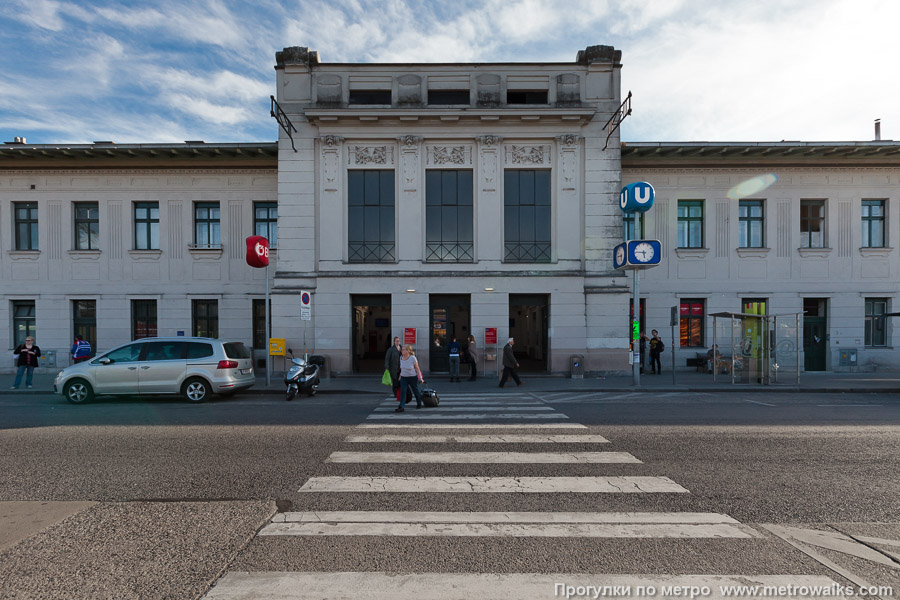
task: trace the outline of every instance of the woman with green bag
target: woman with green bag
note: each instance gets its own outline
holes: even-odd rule
[[[384,364],[385,372],[382,379],[382,383],[386,385],[391,385],[397,401],[399,401],[400,379],[400,368],[401,348],[400,337],[393,337],[393,343],[386,351]],[[389,378],[388,382],[385,378]]]

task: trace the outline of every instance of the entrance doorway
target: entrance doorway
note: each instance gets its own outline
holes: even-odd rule
[[[514,351],[522,372],[543,373],[549,371],[549,295],[541,294],[509,294],[509,325],[510,337],[515,339]],[[505,340],[497,340],[500,345],[505,345]],[[498,365],[502,363],[498,356]]]
[[[827,299],[821,298],[804,298],[803,303],[803,333],[804,367],[805,371],[825,371],[827,367],[826,361],[827,355],[826,329],[827,325]]]
[[[381,373],[384,369],[384,356],[391,340],[391,295],[351,295],[352,342],[352,369],[354,373]]]
[[[434,294],[429,296],[431,321],[431,328],[429,338],[430,350],[429,371],[434,372],[449,372],[449,353],[446,347],[454,335],[461,346],[465,346],[470,332],[470,295],[438,295]]]

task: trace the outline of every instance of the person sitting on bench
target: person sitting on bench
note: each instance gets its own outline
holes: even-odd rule
[[[717,371],[721,368],[721,373],[726,374],[730,372],[730,361],[723,358],[719,350],[717,344],[714,344],[711,349],[707,353],[707,367],[708,373],[713,373],[713,368]]]

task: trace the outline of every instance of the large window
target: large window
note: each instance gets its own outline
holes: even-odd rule
[[[885,233],[885,200],[862,200],[862,247],[869,248],[878,248],[886,246]]]
[[[679,248],[704,248],[703,232],[704,216],[704,205],[702,200],[679,200],[677,207],[677,243]]]
[[[218,307],[217,300],[192,300],[192,328],[194,336],[199,337],[218,338]]]
[[[74,227],[75,249],[80,250],[95,250],[99,249],[99,208],[97,203],[84,203],[74,203]]]
[[[199,248],[218,248],[221,243],[220,208],[218,202],[199,202],[194,205],[195,236],[194,240],[195,246]]]
[[[761,248],[765,247],[764,223],[765,225],[764,200],[739,200],[739,246],[743,248]]]
[[[801,248],[824,248],[826,243],[825,236],[825,200],[801,200],[800,213]]]
[[[551,203],[550,170],[506,170],[504,176],[504,241],[505,245],[504,260],[508,262],[529,263],[551,261]]]
[[[157,305],[156,300],[149,299],[147,300],[131,300],[132,337],[133,340],[157,336]]]
[[[158,250],[160,247],[159,234],[159,202],[140,202],[134,204],[134,230],[135,249],[140,250]]]
[[[12,301],[14,347],[24,343],[26,338],[30,336],[35,338],[36,330],[35,303],[32,299],[27,301]]]
[[[393,170],[350,170],[348,174],[348,240],[349,244],[348,261],[353,262],[395,262],[394,174]]]
[[[278,211],[276,202],[254,202],[254,230],[255,234],[267,238],[270,248],[277,248],[277,221]]]
[[[680,303],[680,347],[704,347],[705,300],[701,299],[682,299]]]
[[[644,225],[644,217],[645,213],[641,212],[642,213],[623,213],[623,219],[625,231],[625,239],[628,240],[644,239],[645,226]]]
[[[253,347],[259,349],[264,349],[268,347],[267,343],[266,328],[266,322],[265,299],[252,299],[252,316],[253,338]],[[271,337],[271,328],[268,336]],[[271,312],[271,299],[270,301],[270,314]]]
[[[428,170],[426,174],[426,262],[473,262],[473,175],[471,170]]]
[[[38,207],[36,202],[14,202],[13,204],[15,231],[15,250],[39,250],[38,224]]]
[[[888,298],[865,298],[865,346],[870,347],[882,347],[887,346],[886,325],[886,319],[884,316],[888,311]]]
[[[96,306],[96,300],[72,300],[73,330],[74,335],[80,335],[92,345],[92,351],[96,351],[97,337]]]

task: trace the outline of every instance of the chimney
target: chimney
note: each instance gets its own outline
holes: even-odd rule
[[[875,119],[874,123],[875,129],[875,141],[880,141],[881,139],[881,126],[880,119]]]
[[[15,137],[14,138],[14,143],[19,144],[26,144],[26,138],[17,136]]]

